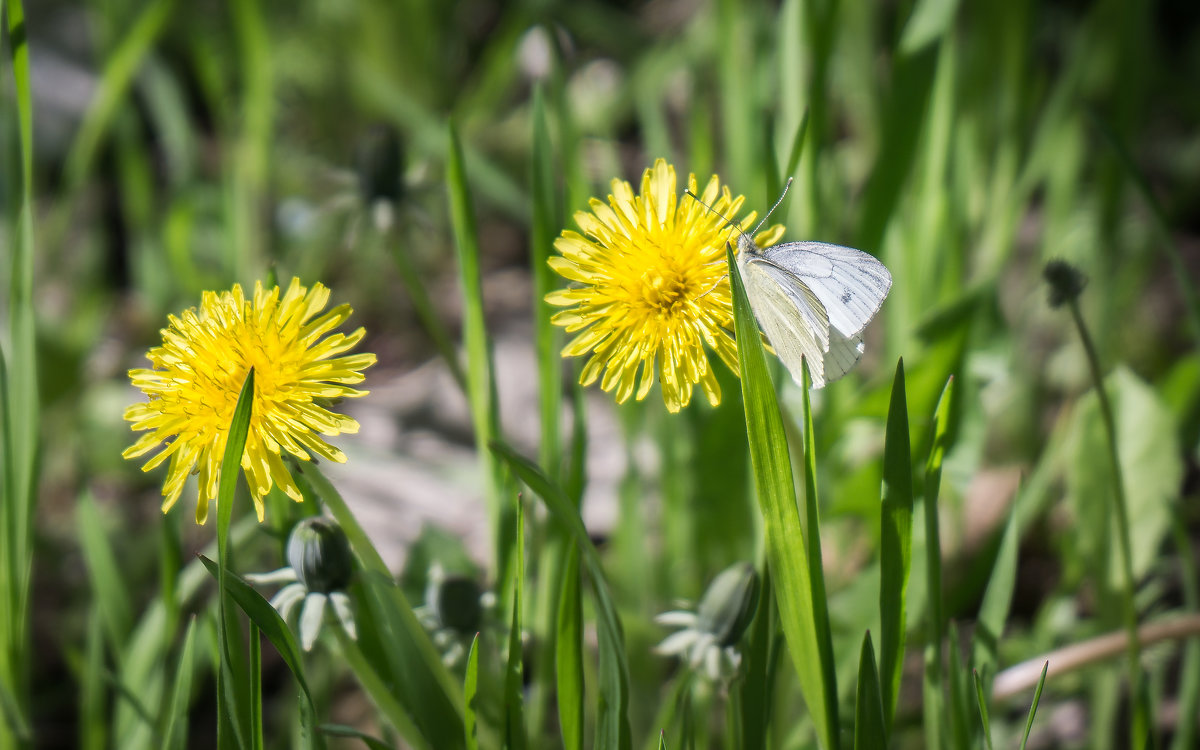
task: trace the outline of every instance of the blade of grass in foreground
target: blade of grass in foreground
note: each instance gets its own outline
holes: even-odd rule
[[[953,440],[951,414],[956,405],[953,376],[946,383],[934,415],[934,432],[932,446],[925,468],[925,501],[926,565],[928,600],[928,617],[923,676],[923,716],[926,747],[940,749],[945,710],[942,686],[942,653],[944,625],[938,500],[944,456]]]
[[[0,558],[0,702],[6,721],[0,724],[0,745],[7,744],[14,735],[22,737],[29,733],[29,609],[29,596],[32,568],[32,522],[37,496],[37,470],[40,433],[36,336],[33,300],[34,245],[33,224],[33,120],[29,54],[23,0],[9,0],[6,10],[10,59],[13,73],[18,126],[20,137],[21,191],[11,270],[9,312],[12,369],[4,388],[3,419],[3,495],[0,499],[0,535],[5,549]]]
[[[450,124],[448,142],[447,182],[463,302],[463,337],[467,358],[467,392],[476,444],[486,489],[496,557],[497,592],[503,602],[513,587],[512,570],[515,519],[511,507],[504,502],[507,482],[501,467],[487,448],[490,442],[500,436],[499,417],[491,345],[486,328],[478,236],[460,142],[455,127]]]
[[[1044,666],[1034,695],[1028,716],[1027,721],[1020,746],[1020,750],[1025,750],[1036,713],[1044,685],[1049,664],[1048,661]]]
[[[497,440],[491,447],[498,457],[507,463],[519,479],[544,501],[548,509],[569,531],[579,551],[591,582],[596,601],[599,650],[599,682],[600,696],[596,727],[595,747],[618,750],[630,750],[632,742],[628,715],[629,671],[619,616],[610,595],[600,558],[574,505],[563,490],[549,479],[541,469]]]
[[[890,731],[899,695],[906,636],[906,595],[911,564],[913,497],[911,458],[903,360],[898,361],[887,422],[884,456],[881,513],[881,574],[880,597],[881,637],[881,683],[885,721],[885,726]]]
[[[582,600],[580,589],[579,553],[576,545],[572,544],[568,548],[559,599],[555,640],[555,663],[557,675],[557,699],[560,728],[564,750],[583,750],[584,710],[583,637]]]
[[[243,647],[239,640],[234,644],[229,626],[234,604],[229,588],[230,573],[229,568],[228,538],[241,460],[246,445],[254,398],[254,371],[251,367],[243,385],[228,432],[217,493],[218,591],[218,642],[220,665],[217,683],[219,724],[218,747],[247,747],[247,733],[250,728],[250,700],[243,661],[237,657]],[[228,728],[233,734],[233,738],[220,735],[220,728]]]
[[[522,677],[523,652],[521,635],[522,629],[522,606],[524,567],[524,515],[522,502],[519,494],[516,498],[516,510],[517,518],[514,572],[513,600],[508,645],[508,654],[504,685],[505,712],[505,750],[524,750],[528,744],[524,723]]]
[[[354,670],[369,692],[377,683],[394,695],[386,697],[373,695],[373,700],[396,703],[395,694],[416,719],[426,737],[440,749],[461,746],[464,735],[463,724],[465,712],[461,683],[452,676],[394,580],[386,565],[340,494],[316,467],[308,462],[299,462],[292,474],[310,486],[325,504],[346,534],[353,550],[366,569],[361,577],[364,594],[361,600],[376,619],[375,626],[385,635],[373,640],[366,627],[360,628],[359,645],[350,640],[342,649],[354,648],[367,655],[359,661],[363,668]],[[393,711],[392,721],[404,721],[407,717]],[[394,683],[389,685],[383,678],[389,674]]]
[[[741,382],[756,492],[765,530],[767,556],[785,638],[820,742],[828,750],[836,750],[838,728],[836,687],[827,683],[821,657],[828,647],[820,642],[820,631],[814,617],[813,588],[806,547],[796,541],[805,539],[797,508],[788,446],[777,401],[757,326],[731,250],[726,250],[733,296]]]
[[[973,670],[973,677],[978,707],[982,724],[983,734],[987,750],[993,750],[993,745],[990,729],[990,723],[989,716],[983,683],[979,675],[978,670]]]
[[[860,664],[856,697],[854,727],[854,750],[873,750],[879,748],[886,748],[888,743],[888,733],[885,727],[879,677],[874,656],[874,649],[869,631],[864,636],[860,656]]]

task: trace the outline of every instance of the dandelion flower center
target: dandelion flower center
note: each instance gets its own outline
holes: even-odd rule
[[[338,356],[354,347],[366,333],[361,328],[349,335],[330,333],[352,313],[346,304],[318,316],[329,301],[330,291],[319,283],[308,289],[295,278],[283,294],[277,286],[268,291],[257,283],[252,300],[245,298],[240,284],[223,293],[205,292],[200,307],[169,318],[169,326],[162,331],[163,344],[147,352],[153,369],[130,370],[131,382],[148,396],[148,401],[130,406],[124,414],[134,431],[147,431],[123,456],[136,458],[165,443],[164,447],[142,467],[146,472],[171,459],[163,489],[165,513],[178,500],[188,474],[199,473],[197,523],[205,523],[209,503],[215,498],[229,426],[245,379],[252,367],[255,373],[252,415],[245,451],[240,462],[250,484],[259,520],[264,515],[263,497],[276,485],[296,501],[303,500],[282,458],[285,452],[303,461],[314,455],[336,462],[345,462],[345,455],[319,437],[357,432],[358,422],[325,408],[330,399],[364,396],[367,392],[349,387],[364,380],[361,371],[375,362],[374,354]]]
[[[578,212],[574,217],[583,234],[565,230],[555,244],[561,255],[550,259],[550,265],[574,286],[546,296],[549,303],[564,308],[552,320],[570,332],[581,332],[563,351],[564,357],[591,353],[580,380],[585,386],[600,379],[603,390],[614,391],[620,404],[633,395],[642,400],[658,378],[667,408],[674,413],[689,403],[694,385],[700,385],[712,405],[720,402],[720,389],[704,346],[711,348],[736,372],[736,347],[731,333],[732,307],[725,262],[725,243],[740,229],[745,232],[755,220],[752,212],[736,228],[725,220],[735,217],[743,202],[712,176],[699,200],[678,196],[675,169],[660,159],[644,173],[639,196],[626,181],[614,180],[607,204],[593,198],[590,212]],[[776,225],[758,239],[773,245],[784,228]],[[692,194],[698,194],[695,176],[689,174],[688,185]]]

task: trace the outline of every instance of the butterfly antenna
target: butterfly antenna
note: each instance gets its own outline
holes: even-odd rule
[[[737,224],[730,220],[711,206],[702,200],[689,189],[685,189],[684,193],[692,198],[718,217],[725,221],[725,225],[734,228],[739,234],[746,235]]]
[[[788,191],[793,180],[793,178],[789,177],[785,185],[781,194],[771,208],[755,228],[753,231],[752,236],[757,234],[759,230],[766,222],[775,210],[782,202]]]

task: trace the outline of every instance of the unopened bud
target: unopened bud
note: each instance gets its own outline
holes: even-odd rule
[[[329,518],[316,516],[303,519],[293,529],[287,542],[287,558],[290,565],[307,591],[326,594],[344,590],[351,580],[354,568],[348,540],[338,524]]]

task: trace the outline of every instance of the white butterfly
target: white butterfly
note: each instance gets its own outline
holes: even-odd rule
[[[803,383],[803,366],[807,364],[813,388],[820,388],[847,373],[860,359],[864,350],[862,332],[880,308],[890,289],[892,280],[889,270],[874,257],[857,249],[819,242],[789,242],[759,250],[752,238],[788,192],[786,185],[783,194],[751,234],[742,233],[738,241],[737,263],[753,311],[769,341],[797,384]]]

